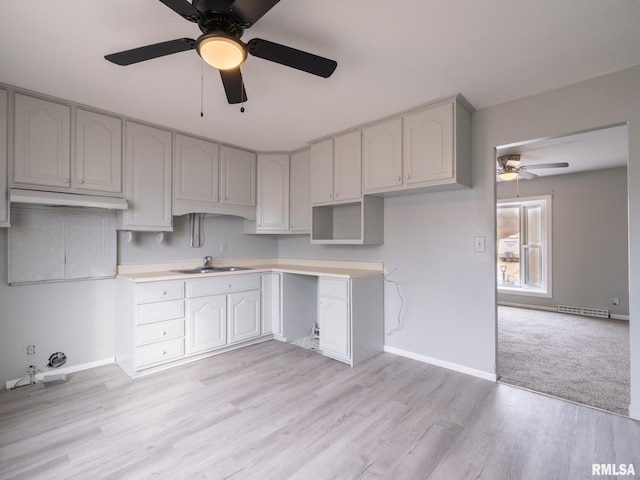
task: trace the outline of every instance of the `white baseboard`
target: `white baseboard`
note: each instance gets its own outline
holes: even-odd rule
[[[425,363],[441,367],[487,380],[495,382],[497,381],[497,374],[483,371],[457,364],[426,356],[423,355],[389,346],[384,346],[384,351],[390,353],[412,359]]]
[[[521,308],[537,310],[553,312],[557,312],[557,308],[544,306],[532,305],[519,303],[499,301],[497,305]]]
[[[610,314],[610,318],[613,319],[627,321],[631,320],[630,319],[629,315],[614,314]]]
[[[44,372],[37,373],[34,378],[38,381],[42,381],[45,375],[50,373],[63,374],[68,374],[114,363],[116,362],[114,357],[104,359],[68,367],[65,368],[49,369]],[[14,387],[15,384],[22,379],[6,380],[5,388],[8,390]]]

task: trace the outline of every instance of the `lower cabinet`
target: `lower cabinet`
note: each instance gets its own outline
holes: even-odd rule
[[[354,366],[383,351],[384,346],[383,305],[383,280],[381,274],[358,278],[340,279],[321,277],[318,282],[318,309],[319,347],[324,355]]]
[[[261,307],[260,274],[245,275],[233,275],[185,280],[159,281],[136,283],[124,278],[117,278],[117,289],[116,362],[130,377],[158,370],[256,341],[263,337],[270,338],[270,332],[261,332]]]

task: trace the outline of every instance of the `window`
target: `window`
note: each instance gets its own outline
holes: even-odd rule
[[[525,198],[499,200],[497,206],[497,281],[499,293],[551,297],[551,195]]]

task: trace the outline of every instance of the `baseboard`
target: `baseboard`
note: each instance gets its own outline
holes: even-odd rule
[[[633,406],[631,404],[629,407],[629,417],[635,420],[640,421],[640,410],[637,410],[631,407]]]
[[[498,301],[498,305],[502,306],[506,306],[520,308],[524,308],[529,309],[546,311],[553,312],[557,312],[557,308],[544,306],[532,305],[519,303]]]
[[[610,318],[613,319],[627,321],[631,320],[630,319],[629,315],[614,314],[610,314]]]
[[[64,368],[49,369],[44,372],[37,373],[34,378],[38,381],[42,381],[45,375],[54,372],[57,374],[68,374],[115,363],[115,358],[112,357],[104,359],[68,367]],[[15,384],[22,379],[15,379],[13,380],[6,381],[5,388],[8,390],[14,387]]]
[[[389,346],[384,346],[384,351],[390,353],[419,361],[425,363],[449,369],[458,372],[470,375],[487,380],[495,382],[497,381],[497,374],[483,371],[457,364],[426,356],[423,355]]]

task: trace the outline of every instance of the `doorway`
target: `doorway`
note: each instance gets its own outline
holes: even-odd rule
[[[498,169],[504,172],[505,156],[519,160],[510,164],[520,174],[507,182],[497,178],[496,231],[496,268],[498,295],[498,379],[503,382],[622,414],[628,414],[629,397],[628,274],[627,161],[628,149],[626,123],[550,139],[535,140],[497,147]],[[548,225],[544,223],[544,212],[535,201],[548,197]],[[594,388],[596,381],[603,385],[601,390]]]

